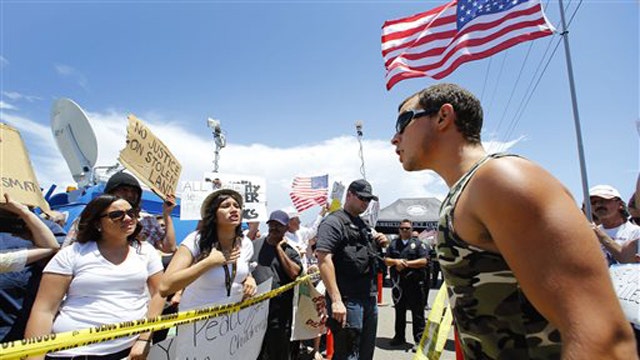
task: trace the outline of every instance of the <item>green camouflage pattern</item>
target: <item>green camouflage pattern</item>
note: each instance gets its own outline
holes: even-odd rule
[[[561,341],[559,331],[544,318],[533,306],[522,291],[513,273],[501,255],[472,246],[457,236],[453,226],[453,215],[458,198],[477,169],[489,159],[510,155],[502,154],[494,154],[488,156],[473,166],[451,189],[441,206],[438,233],[437,253],[444,279],[446,283],[455,322],[465,354],[465,360],[478,359],[559,359],[561,355]]]

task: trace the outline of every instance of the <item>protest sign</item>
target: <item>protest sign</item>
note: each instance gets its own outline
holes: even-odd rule
[[[294,303],[291,340],[298,340],[313,339],[325,333],[326,331],[324,314],[326,313],[325,306],[326,306],[324,293],[325,289],[324,284],[320,281],[317,287],[314,286],[311,279],[307,280],[297,285],[294,289]]]
[[[332,186],[331,194],[330,197],[330,201],[329,212],[332,212],[337,210],[341,208],[341,201],[344,195],[345,190],[345,186],[340,182],[334,182]]]
[[[181,201],[180,206],[180,220],[201,220],[201,211],[200,213],[201,206],[207,196],[213,192],[211,182],[195,181],[184,181],[180,184],[179,191]],[[232,189],[240,193],[244,197],[245,187],[235,184],[228,184],[228,188]]]
[[[236,190],[243,195],[244,203],[243,221],[248,222],[266,222],[268,219],[266,204],[267,199],[266,188],[266,179],[260,176],[214,173],[204,173],[204,181],[210,184],[210,189],[229,188]]]
[[[29,155],[18,130],[5,124],[0,124],[0,202],[4,202],[4,193],[10,194],[11,199],[26,205],[38,207],[45,211],[49,211],[49,207],[42,194],[41,190],[30,162]]]
[[[640,273],[640,264],[635,264],[614,265],[610,267],[610,272],[615,290],[626,318],[631,322],[640,326],[640,291],[639,287]]]
[[[214,359],[219,360],[236,360],[254,359],[258,357],[268,322],[269,299],[236,312],[189,324],[179,326],[176,337],[157,345],[163,345],[150,353],[149,360],[155,360],[167,359],[176,360]],[[258,286],[257,293],[261,294],[271,290],[271,278]],[[230,303],[241,301],[241,296],[230,298]]]
[[[118,160],[140,180],[165,200],[167,195],[175,194],[180,176],[181,172],[181,165],[161,140],[155,136],[147,126],[133,115],[128,116],[127,138],[125,148],[121,150]]]

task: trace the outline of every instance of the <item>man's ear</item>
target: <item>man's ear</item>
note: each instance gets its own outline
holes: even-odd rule
[[[453,108],[451,104],[446,103],[444,104],[443,104],[438,112],[437,116],[438,116],[437,122],[438,126],[443,127],[447,127],[451,122],[452,124],[455,116],[455,113]]]

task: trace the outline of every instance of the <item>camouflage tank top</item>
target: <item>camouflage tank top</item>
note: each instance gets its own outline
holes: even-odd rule
[[[465,356],[465,360],[478,359],[559,359],[561,354],[560,332],[536,310],[523,293],[513,273],[501,255],[468,244],[455,233],[453,219],[455,207],[460,195],[478,168],[490,159],[513,155],[493,154],[484,158],[473,166],[451,189],[441,206],[438,233],[437,254],[448,290],[449,298]]]

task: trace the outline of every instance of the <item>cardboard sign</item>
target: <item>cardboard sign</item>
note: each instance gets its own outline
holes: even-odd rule
[[[216,317],[198,322],[179,326],[177,336],[166,340],[153,346],[150,351],[148,359],[153,360],[176,360],[199,359],[234,360],[257,359],[267,327],[268,321],[269,300],[267,300],[233,313]],[[271,279],[258,285],[257,295],[271,290]],[[238,297],[230,299],[230,302],[238,302],[242,298]]]
[[[324,315],[326,312],[325,308],[326,306],[324,293],[325,289],[323,282],[319,282],[317,287],[314,287],[310,278],[306,281],[299,284],[294,288],[294,300],[292,328],[291,340],[298,340],[313,339],[325,333],[326,332]]]
[[[4,195],[6,193],[10,194],[11,199],[26,205],[38,207],[46,212],[50,210],[48,204],[44,199],[31,164],[28,153],[18,130],[5,124],[0,124],[0,202],[5,202]]]
[[[208,195],[213,192],[211,182],[191,181],[184,181],[180,184],[179,191],[181,200],[180,213],[180,220],[201,220],[201,214],[200,210],[203,202]],[[232,189],[244,196],[245,187],[234,184],[228,184],[228,187],[223,187]]]
[[[128,116],[127,138],[125,148],[121,150],[118,160],[139,179],[165,200],[168,194],[175,194],[180,176],[181,172],[181,165],[161,140],[156,137],[144,123],[133,115]]]
[[[267,222],[268,216],[266,204],[267,200],[266,181],[265,177],[246,175],[229,174],[217,173],[205,173],[203,181],[209,184],[211,191],[221,188],[231,188],[243,195],[244,207],[243,222]]]
[[[341,203],[341,199],[343,198],[346,187],[340,182],[333,182],[330,198],[329,212],[334,212],[342,207]]]
[[[616,293],[620,302],[623,311],[627,319],[634,324],[640,325],[640,290],[639,286],[640,274],[640,264],[635,264],[613,265],[610,269],[610,273]]]

